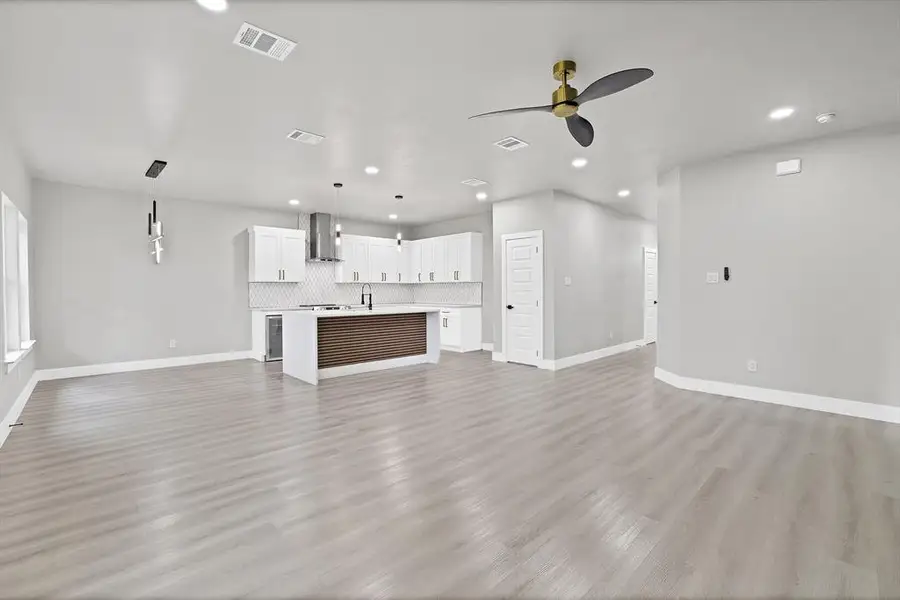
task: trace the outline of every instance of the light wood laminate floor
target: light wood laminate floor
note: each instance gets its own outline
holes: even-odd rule
[[[441,363],[328,380],[317,388],[281,376],[280,366],[244,361],[39,383],[21,418],[27,425],[14,431],[0,452],[0,597],[119,597],[253,597],[411,598],[424,596],[562,598],[601,597],[771,597],[900,597],[900,427],[879,423],[677,390],[653,379],[652,347],[554,373],[491,362],[488,353],[444,354]]]

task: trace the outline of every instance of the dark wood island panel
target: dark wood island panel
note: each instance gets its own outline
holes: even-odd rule
[[[319,318],[317,331],[318,345],[318,369],[427,354],[427,322],[425,313],[412,313],[363,316],[340,316]]]

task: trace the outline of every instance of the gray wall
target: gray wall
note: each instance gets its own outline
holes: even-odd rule
[[[297,213],[260,210],[183,200],[160,199],[159,208],[166,235],[162,265],[155,265],[148,254],[146,224],[149,196],[35,180],[33,184],[34,294],[38,363],[41,369],[244,350],[250,349],[250,312],[248,308],[248,226],[297,227]],[[396,227],[341,220],[347,233],[393,237]],[[169,339],[177,339],[177,348],[169,349]]]
[[[470,216],[423,225],[413,228],[410,233],[410,239],[420,239],[461,233],[474,232],[482,233],[484,245],[483,256],[482,315],[482,338],[484,343],[493,343],[493,315],[496,310],[493,275],[493,250],[492,213],[489,211]]]
[[[658,183],[658,271],[658,313],[657,362],[660,367],[676,373],[680,373],[681,361],[681,289],[680,285],[681,263],[681,169],[675,169],[659,177]]]
[[[544,309],[543,313],[544,325],[543,357],[548,360],[554,358],[554,271],[553,236],[555,232],[553,225],[553,191],[545,191],[517,199],[493,203],[492,208],[493,242],[493,287],[497,295],[492,316],[494,352],[503,352],[502,315],[502,236],[507,234],[544,230]]]
[[[555,276],[553,281],[555,307],[555,359],[564,358],[643,338],[643,246],[656,247],[655,224],[640,219],[627,217],[598,205],[559,191],[554,191],[554,244]],[[571,285],[565,285],[565,277],[571,278]]]
[[[34,221],[31,208],[31,189],[29,176],[19,154],[18,148],[13,145],[6,131],[0,128],[0,188],[29,220],[30,265],[34,264]],[[35,349],[26,357],[9,374],[0,364],[0,421],[7,414],[18,396],[33,374],[35,367],[35,353],[43,343],[38,336]],[[35,285],[33,277],[34,267],[31,266],[32,282],[30,291],[32,330],[34,330]],[[0,293],[0,332],[2,332],[3,322],[2,315],[4,299]],[[2,247],[0,247],[0,261],[2,261]]]
[[[662,302],[680,294],[680,306],[666,308],[662,320],[679,319],[681,331],[666,330],[660,337],[659,367],[685,376],[890,405],[900,405],[900,250],[897,243],[900,216],[900,135],[869,132],[772,148],[682,168],[678,210],[660,211]],[[803,174],[776,178],[774,172],[776,160],[803,158]],[[732,282],[706,285],[705,274],[728,265],[732,271]],[[680,266],[666,258],[672,244],[680,246]],[[759,371],[752,374],[745,369],[748,358],[758,361]]]

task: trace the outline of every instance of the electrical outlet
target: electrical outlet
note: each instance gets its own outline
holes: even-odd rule
[[[176,348],[177,346],[177,340],[175,339],[170,339],[169,344],[169,348],[172,349]]]
[[[707,272],[706,277],[706,283],[711,284],[717,284],[719,281],[719,276],[718,272]]]
[[[615,332],[611,331],[609,333],[609,339],[612,340],[614,339],[614,333]]]
[[[565,278],[564,276],[564,285],[566,286],[570,286],[572,282],[572,281],[571,277],[566,276]]]
[[[747,370],[750,372],[757,372],[758,368],[758,365],[756,360],[747,360]]]

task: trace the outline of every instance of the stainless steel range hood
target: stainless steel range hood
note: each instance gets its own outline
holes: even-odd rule
[[[335,241],[332,223],[332,215],[325,213],[312,213],[310,219],[309,242],[310,246],[309,261],[314,262],[335,262],[341,260]]]

